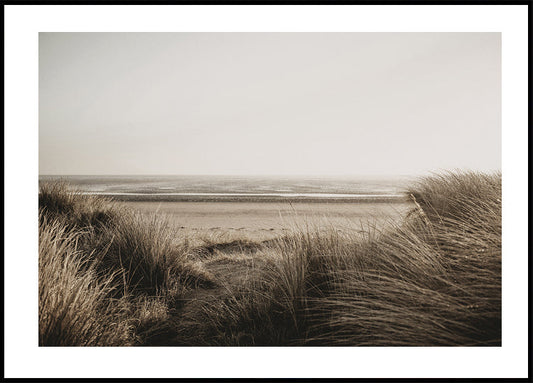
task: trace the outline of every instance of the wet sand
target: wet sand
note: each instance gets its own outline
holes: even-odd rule
[[[150,215],[155,213],[167,217],[170,223],[189,236],[224,236],[228,238],[246,238],[254,240],[261,240],[275,237],[294,229],[324,229],[333,227],[337,230],[363,230],[374,225],[380,227],[392,220],[400,220],[412,207],[411,203],[404,202],[366,202],[362,203],[316,202],[194,202],[118,201],[117,202],[143,214]]]

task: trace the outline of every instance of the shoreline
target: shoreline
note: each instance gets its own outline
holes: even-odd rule
[[[248,203],[252,202],[281,203],[381,203],[396,203],[409,202],[408,195],[370,195],[348,196],[342,195],[338,197],[329,196],[325,197],[321,196],[317,197],[311,195],[279,196],[274,195],[240,194],[217,194],[213,193],[193,194],[182,193],[178,194],[174,194],[112,193],[101,193],[83,192],[84,195],[97,195],[111,198],[113,200],[125,202],[230,202],[235,203],[244,202]]]

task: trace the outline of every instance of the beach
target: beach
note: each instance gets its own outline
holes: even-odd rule
[[[385,224],[401,219],[414,205],[404,201],[382,202],[280,202],[167,202],[145,201],[116,201],[116,203],[148,216],[155,214],[166,219],[179,232],[191,237],[210,235],[223,235],[232,238],[242,237],[253,240],[269,239],[286,233],[294,229],[312,229],[325,230],[333,228],[340,231],[355,231],[367,229],[374,226],[381,227]]]
[[[310,177],[296,176],[290,177],[258,176],[40,176],[40,182],[64,181],[70,189],[87,196],[101,196],[147,217],[155,215],[159,218],[165,218],[168,224],[177,234],[176,238],[188,237],[193,243],[200,243],[205,238],[230,240],[241,239],[260,241],[275,238],[296,231],[317,231],[358,232],[374,227],[382,228],[384,224],[401,219],[413,205],[405,191],[410,177]]]

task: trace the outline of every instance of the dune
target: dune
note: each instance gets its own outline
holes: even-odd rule
[[[205,202],[130,202],[74,192],[62,183],[42,183],[39,195],[39,345],[44,346],[163,346],[501,346],[501,174],[457,172],[423,178],[405,191],[405,203],[317,203],[301,202],[293,204],[242,202],[217,203]]]

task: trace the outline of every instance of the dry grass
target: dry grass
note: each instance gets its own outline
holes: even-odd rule
[[[131,325],[124,314],[125,299],[111,300],[110,296],[116,287],[112,282],[112,275],[103,276],[99,275],[93,264],[88,262],[76,245],[79,235],[67,229],[62,223],[41,217],[43,223],[39,235],[39,344],[50,346],[80,346],[129,345],[131,341]]]
[[[41,185],[39,200],[40,204],[39,225],[39,301],[40,345],[125,345],[150,343],[156,333],[155,329],[147,330],[147,323],[166,322],[162,312],[174,309],[180,305],[180,300],[187,291],[198,286],[211,287],[215,285],[212,275],[187,256],[188,248],[184,245],[176,245],[174,234],[167,222],[154,216],[149,219],[120,208],[104,198],[86,195],[68,190],[65,184],[52,183]]]
[[[43,334],[54,334],[54,323],[74,323],[64,335],[41,337],[41,344],[56,344],[59,336],[61,344],[226,345],[453,346],[501,346],[501,174],[460,173],[456,172],[423,179],[408,192],[413,200],[413,209],[402,222],[359,233],[303,229],[292,235],[260,243],[241,240],[207,242],[200,248],[190,248],[185,241],[177,241],[172,231],[164,221],[156,217],[147,221],[97,199],[63,196],[64,189],[48,188],[41,198],[40,296],[40,328],[47,329]],[[70,304],[59,304],[65,313],[56,319],[57,296],[75,294],[71,299],[84,307],[73,321]],[[107,338],[106,322],[122,325],[117,338]],[[53,193],[62,194],[55,202]]]
[[[255,256],[268,258],[272,261],[261,267],[260,278],[232,289],[224,299],[205,304],[201,313],[200,344],[212,343],[230,345],[328,345],[351,346],[501,346],[501,174],[452,173],[423,180],[410,192],[418,203],[401,225],[392,223],[385,229],[368,230],[363,238],[357,234],[340,234],[334,229],[327,233],[307,229],[269,244]]]
[[[85,195],[78,191],[70,190],[65,182],[46,182],[39,185],[39,211],[48,218],[61,218],[61,221],[70,228],[82,229],[89,227],[99,227],[119,218],[123,211],[116,206],[111,200],[102,196],[89,195]]]

